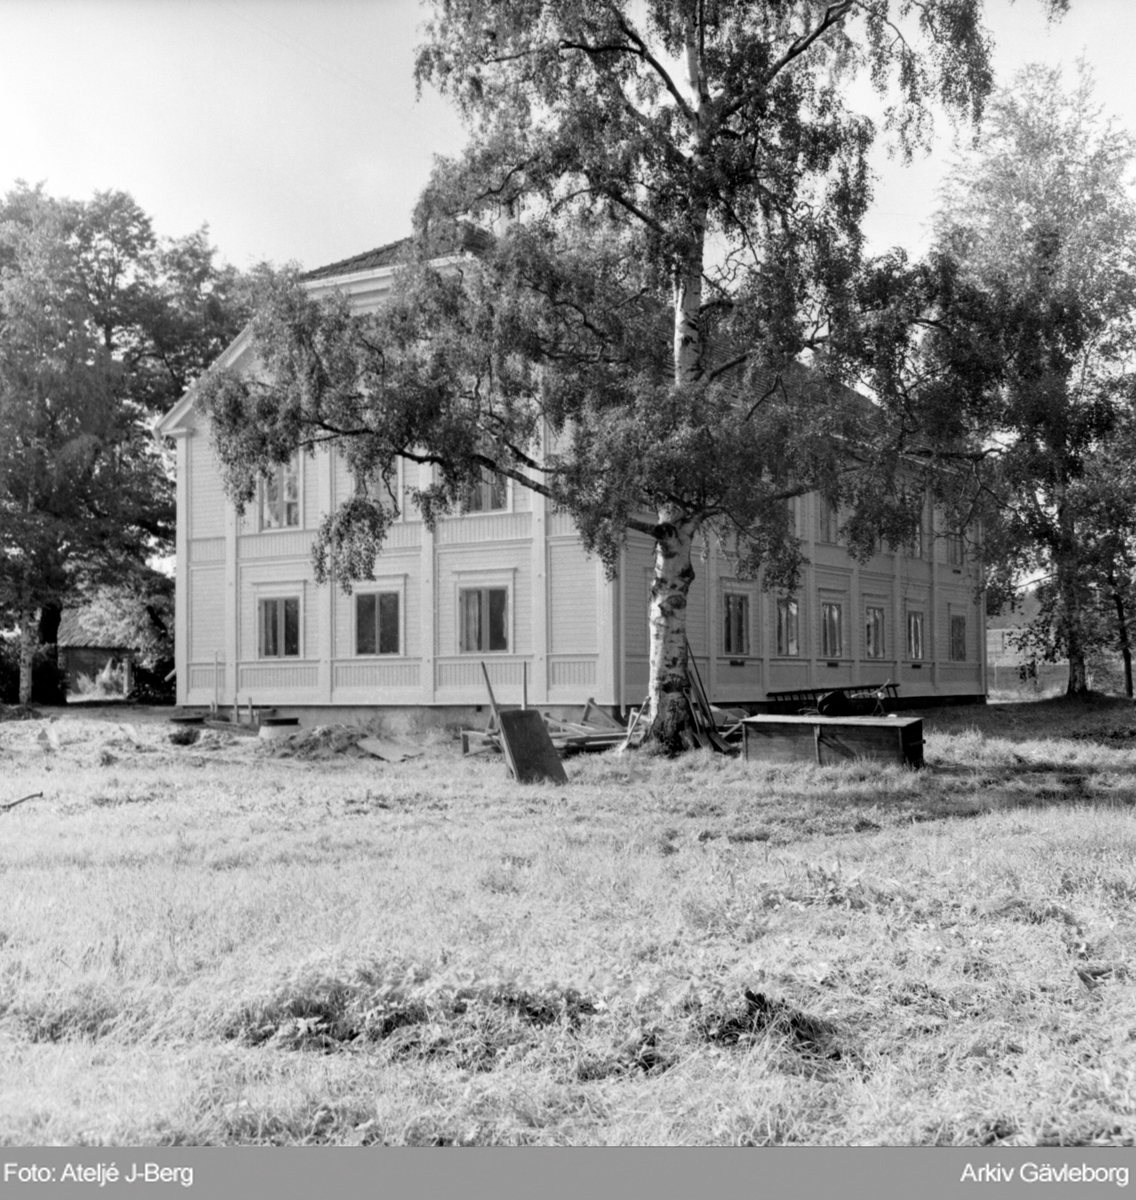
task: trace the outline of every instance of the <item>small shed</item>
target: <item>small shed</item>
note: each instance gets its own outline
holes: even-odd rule
[[[113,671],[120,663],[123,667],[122,688],[124,696],[131,692],[134,666],[138,656],[137,648],[112,644],[109,639],[84,620],[85,611],[82,607],[63,610],[57,637],[59,666],[66,676],[68,692],[73,695],[80,694],[80,675],[95,680],[109,665]]]

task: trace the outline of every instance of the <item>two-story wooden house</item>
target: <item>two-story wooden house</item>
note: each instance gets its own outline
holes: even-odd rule
[[[305,456],[267,482],[241,518],[224,495],[206,421],[195,409],[192,389],[160,424],[177,443],[177,584],[176,639],[178,702],[190,706],[252,702],[331,721],[375,709],[429,709],[439,720],[456,719],[487,702],[480,666],[485,661],[500,702],[519,702],[524,670],[531,704],[570,709],[591,698],[616,711],[642,702],[648,680],[648,603],[653,547],[648,537],[631,534],[614,581],[584,552],[569,517],[549,511],[542,497],[514,484],[486,483],[459,514],[442,520],[431,533],[408,503],[375,566],[376,579],[356,585],[352,595],[314,581],[309,551],[321,517],[356,486],[341,462],[326,452]],[[904,702],[981,699],[986,691],[984,614],[975,573],[960,538],[949,537],[928,504],[921,536],[904,553],[881,552],[866,563],[856,563],[839,543],[838,517],[812,495],[794,502],[796,527],[809,560],[796,595],[764,593],[758,582],[737,580],[712,546],[698,556],[689,605],[689,640],[711,698],[730,705],[763,701],[770,691],[895,681]],[[341,289],[360,313],[375,309],[392,283],[399,243],[311,272],[305,284],[316,296]],[[256,369],[247,330],[219,360],[228,367]],[[403,463],[403,492],[419,483],[418,465]]]

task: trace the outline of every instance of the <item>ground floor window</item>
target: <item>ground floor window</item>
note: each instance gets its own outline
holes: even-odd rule
[[[924,656],[924,628],[923,613],[918,611],[908,611],[907,616],[907,657],[912,660],[922,660]]]
[[[842,605],[834,602],[822,602],[821,606],[822,628],[822,657],[840,657],[843,653],[842,626]]]
[[[397,654],[401,651],[400,643],[401,626],[400,617],[400,597],[398,592],[380,592],[376,593],[357,593],[356,598],[356,655]]]
[[[750,651],[749,628],[749,595],[737,593],[726,593],[724,597],[724,634],[723,651],[728,656],[741,656],[748,655]]]
[[[884,633],[884,609],[880,607],[867,606],[865,616],[865,652],[867,658],[883,658],[885,654]]]
[[[502,651],[508,651],[508,588],[469,588],[459,590],[460,651],[464,653]]]
[[[267,658],[300,656],[300,602],[298,597],[264,598],[259,601],[259,639],[260,657]]]
[[[777,600],[777,654],[784,656],[800,656],[799,632],[799,606],[796,598],[784,597]]]
[[[954,661],[965,661],[967,657],[966,636],[966,617],[959,615],[952,615],[950,621],[950,658]]]

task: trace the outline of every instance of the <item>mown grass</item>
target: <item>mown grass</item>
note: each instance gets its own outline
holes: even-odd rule
[[[640,1144],[1132,1144],[1136,1131],[1136,712],[1126,703],[1051,701],[929,713],[926,772],[865,765],[827,768],[763,767],[697,753],[672,762],[633,755],[570,759],[568,788],[512,785],[498,757],[461,758],[455,744],[434,736],[424,757],[393,767],[355,753],[350,738],[325,739],[315,759],[209,733],[195,746],[173,747],[160,720],[122,724],[106,713],[0,724],[0,803],[40,790],[45,794],[0,815],[0,1143]]]

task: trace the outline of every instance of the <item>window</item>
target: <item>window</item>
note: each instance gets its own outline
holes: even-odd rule
[[[464,653],[508,651],[508,590],[504,588],[470,588],[459,590],[460,651]]]
[[[748,655],[750,651],[749,630],[749,596],[738,593],[726,593],[724,597],[724,634],[723,651],[728,656],[741,656]]]
[[[398,592],[381,592],[377,593],[357,593],[356,598],[356,655],[398,655],[400,651],[401,626],[400,621],[400,596]]]
[[[947,549],[948,563],[955,567],[962,567],[964,560],[963,534],[957,532],[948,533],[947,542]]]
[[[261,658],[291,657],[300,655],[300,603],[298,597],[260,599],[259,604],[259,645]]]
[[[299,471],[298,459],[288,464],[277,467],[268,478],[262,481],[261,495],[260,529],[265,530],[300,526]]]
[[[821,605],[822,629],[822,657],[840,657],[843,653],[842,628],[842,606],[838,603],[824,601]]]
[[[907,655],[910,660],[922,660],[924,656],[923,613],[919,611],[908,611],[907,616]]]
[[[797,497],[789,497],[784,501],[786,510],[788,531],[791,535],[796,533],[797,525]]]
[[[836,507],[826,500],[819,498],[820,509],[819,516],[819,541],[826,543],[836,543],[839,523],[838,511]]]
[[[924,540],[923,517],[921,512],[918,524],[911,539],[907,545],[907,550],[910,557],[921,560],[924,556]]]
[[[966,634],[966,616],[952,615],[950,619],[950,658],[954,661],[965,661],[967,657]]]
[[[866,658],[883,658],[885,654],[884,631],[884,609],[880,607],[868,606],[866,610],[866,631],[865,648]]]
[[[507,509],[507,490],[505,481],[483,469],[481,481],[467,489],[462,501],[462,510],[466,513],[501,511]]]
[[[397,459],[389,481],[384,480],[381,473],[376,473],[368,479],[359,477],[354,478],[354,497],[372,499],[382,508],[392,514],[392,519],[398,521],[405,520],[405,497],[407,489],[404,482],[404,460]]]
[[[799,638],[799,608],[797,599],[785,597],[777,600],[777,654],[784,656],[800,656]]]

